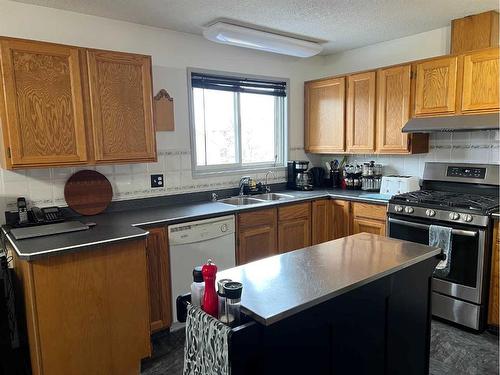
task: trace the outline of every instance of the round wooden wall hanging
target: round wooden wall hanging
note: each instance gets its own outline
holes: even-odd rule
[[[92,170],[83,170],[77,172],[70,177],[65,184],[64,193],[65,199],[69,207],[81,215],[94,215],[103,212],[108,206],[111,201],[113,194],[112,187],[108,179],[100,173]]]

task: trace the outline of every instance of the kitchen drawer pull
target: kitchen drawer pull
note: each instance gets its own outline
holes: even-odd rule
[[[425,229],[429,230],[430,226],[430,225],[406,221],[398,219],[390,218],[388,219],[389,223],[391,223],[398,224],[411,227]],[[477,231],[470,231],[458,229],[452,229],[452,234],[457,235],[464,236],[475,237],[479,234],[478,233]]]

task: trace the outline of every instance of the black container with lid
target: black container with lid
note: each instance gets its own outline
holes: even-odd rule
[[[203,279],[202,270],[202,266],[198,266],[193,269],[193,281],[199,283],[204,281]]]

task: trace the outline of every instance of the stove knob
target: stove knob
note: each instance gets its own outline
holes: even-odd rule
[[[401,212],[403,211],[403,207],[399,205],[396,205],[394,208],[396,212]]]
[[[408,206],[406,207],[405,208],[405,212],[408,214],[412,214],[414,211],[413,207]]]
[[[453,212],[449,214],[449,218],[452,220],[458,220],[460,218],[460,214]]]
[[[431,209],[427,209],[426,211],[426,215],[430,217],[434,217],[436,214],[436,212],[435,211]]]
[[[469,214],[466,214],[464,217],[465,221],[468,222],[472,222],[473,220],[473,216]]]

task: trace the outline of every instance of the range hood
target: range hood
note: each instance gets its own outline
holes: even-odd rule
[[[402,132],[407,133],[421,133],[444,132],[476,131],[483,130],[499,130],[499,116],[498,112],[493,114],[464,115],[421,118],[412,118],[403,127]]]

